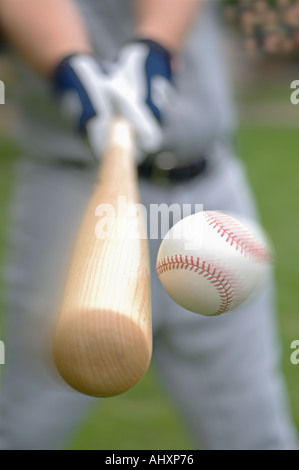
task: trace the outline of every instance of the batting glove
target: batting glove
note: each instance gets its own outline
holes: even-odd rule
[[[106,70],[100,60],[92,56],[84,55],[76,55],[68,57],[60,63],[54,75],[54,86],[61,96],[63,107],[71,117],[78,131],[87,136],[88,141],[94,154],[99,158],[104,151],[110,123],[113,115],[119,114],[127,118],[131,123],[135,131],[136,151],[136,159],[139,164],[147,153],[158,151],[162,143],[162,133],[163,113],[166,107],[170,103],[173,93],[171,62],[171,56],[169,52],[156,42],[149,40],[141,40],[126,45],[121,51],[117,61]]]
[[[162,143],[162,130],[163,118],[166,107],[170,104],[173,94],[173,81],[171,65],[171,54],[159,44],[151,40],[140,40],[128,44],[121,50],[114,68],[110,74],[110,94],[115,112],[125,116],[131,123],[135,131],[137,161],[141,161],[146,154],[159,150]]]
[[[54,87],[60,98],[63,113],[72,121],[73,126],[82,136],[86,137],[94,156],[99,160],[105,150],[105,142],[112,116],[112,108],[109,101],[108,84],[109,80],[107,74],[101,61],[95,57],[87,55],[74,55],[66,58],[59,64],[54,74],[53,79]]]

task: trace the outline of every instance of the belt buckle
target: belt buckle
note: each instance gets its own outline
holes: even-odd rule
[[[178,158],[176,154],[170,151],[162,151],[155,156],[152,167],[151,178],[154,182],[168,184],[171,182],[171,171],[177,167],[178,162]]]

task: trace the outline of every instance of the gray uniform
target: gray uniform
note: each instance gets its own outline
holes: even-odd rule
[[[57,378],[47,354],[50,344],[51,330],[59,304],[76,231],[92,189],[97,167],[88,149],[63,120],[47,83],[37,78],[21,63],[16,63],[21,79],[16,91],[21,109],[21,118],[15,134],[23,149],[23,157],[17,167],[17,186],[12,209],[12,223],[9,234],[11,254],[6,273],[7,288],[6,315],[7,324],[5,372],[0,404],[0,449],[54,449],[65,445],[74,427],[96,401],[66,389]],[[185,311],[172,301],[163,290],[154,271],[155,262],[160,240],[151,240],[152,288],[154,339],[153,363],[170,396],[193,432],[195,446],[207,449],[290,449],[296,447],[296,436],[290,418],[283,381],[279,369],[279,352],[271,281],[260,294],[236,310],[215,318],[207,318]],[[243,167],[235,157],[230,142],[235,123],[234,113],[223,69],[218,27],[215,21],[215,2],[209,1],[203,17],[196,22],[188,37],[177,78],[178,100],[167,114],[163,147],[174,149],[180,160],[206,155],[208,163],[206,172],[187,182],[170,186],[140,179],[141,200],[147,207],[152,203],[202,203],[205,209],[227,210],[256,216],[256,210]],[[130,39],[134,32],[130,0],[76,0],[88,24],[96,53],[105,58],[112,58],[124,42]]]

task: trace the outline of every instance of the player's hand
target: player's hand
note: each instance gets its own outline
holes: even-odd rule
[[[72,125],[82,136],[86,137],[88,142],[95,157],[99,159],[103,153],[105,148],[105,144],[112,116],[112,107],[109,100],[108,85],[109,79],[102,63],[99,59],[91,55],[73,55],[64,59],[58,66],[53,76],[53,80],[55,91],[59,95],[63,113],[72,121]]]
[[[171,54],[159,44],[150,40],[140,40],[128,44],[120,51],[118,59],[110,73],[109,93],[115,112],[125,116],[131,123],[135,131],[136,142],[137,160],[141,161],[144,154],[158,151],[162,143],[162,127],[164,110],[171,100],[173,95],[173,82],[171,66]]]
[[[159,150],[162,142],[162,134],[163,112],[171,100],[173,88],[172,82],[171,59],[170,53],[157,43],[149,40],[140,40],[128,44],[121,50],[117,61],[104,67],[100,59],[87,55],[75,55],[65,58],[56,69],[53,79],[56,91],[60,94],[63,107],[71,118],[78,131],[87,136],[88,141],[95,156],[99,158],[104,152],[110,125],[113,115],[120,114],[127,118],[135,130],[136,152],[136,158],[139,163],[146,154]]]

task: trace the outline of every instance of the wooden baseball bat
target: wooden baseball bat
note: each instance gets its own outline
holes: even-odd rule
[[[144,375],[150,363],[152,351],[152,333],[149,259],[147,238],[142,236],[142,229],[130,234],[133,225],[140,227],[140,214],[136,211],[119,210],[119,201],[125,202],[128,209],[139,203],[139,196],[135,161],[133,132],[128,123],[122,118],[116,118],[113,123],[106,153],[100,167],[98,183],[94,191],[82,221],[71,262],[62,303],[54,334],[54,359],[59,373],[72,388],[84,394],[97,397],[109,397],[123,393],[135,386]],[[97,218],[96,211],[101,212],[101,208],[110,213],[110,219],[107,215],[107,234],[96,235]]]

